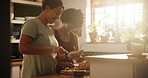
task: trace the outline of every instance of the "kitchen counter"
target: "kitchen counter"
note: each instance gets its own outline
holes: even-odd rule
[[[11,78],[20,78],[20,75],[22,63],[22,59],[12,59],[11,62],[11,72],[12,70],[11,74]]]
[[[86,56],[85,59],[89,61],[90,61],[90,76],[93,78],[148,78],[148,73],[147,75],[148,69],[148,56],[147,58],[148,54],[146,53],[144,53],[142,54],[146,56],[146,58],[142,58],[132,57],[128,58],[129,55],[132,55],[130,54],[118,54],[104,55],[90,56]]]
[[[74,75],[69,75],[63,74],[59,74],[57,75],[50,75],[38,77],[31,77],[34,78],[75,78]],[[88,75],[86,75],[82,78],[90,78],[90,76]]]
[[[11,66],[21,66],[22,65],[22,61],[13,61],[15,62],[11,62]]]
[[[132,55],[130,54],[111,54],[109,55],[104,55],[90,56],[86,56],[85,59],[89,61],[97,61],[102,62],[100,61],[112,62],[125,63],[139,64],[148,64],[148,57],[147,57],[144,59],[137,59],[137,57],[131,57],[129,60],[128,55]],[[148,56],[148,53],[144,53],[142,54]]]

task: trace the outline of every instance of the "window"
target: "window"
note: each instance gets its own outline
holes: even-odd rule
[[[101,36],[108,36],[109,38],[108,42],[125,42],[129,39],[133,37],[141,37],[144,35],[137,29],[141,29],[136,27],[142,27],[138,25],[142,25],[143,15],[143,5],[142,0],[92,0],[91,3],[91,24],[96,24],[98,25],[97,28],[98,37],[97,42],[101,42]],[[86,40],[89,41],[88,36]]]

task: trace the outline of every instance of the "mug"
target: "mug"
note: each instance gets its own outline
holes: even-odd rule
[[[132,42],[131,45],[131,51],[132,55],[137,56],[141,56],[144,51],[144,44],[141,44]]]

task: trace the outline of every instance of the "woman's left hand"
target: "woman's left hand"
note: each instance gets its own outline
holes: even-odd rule
[[[67,57],[69,58],[73,58],[71,59],[76,58],[80,57],[80,56],[83,52],[83,50],[79,50],[77,51],[73,51],[68,53]]]

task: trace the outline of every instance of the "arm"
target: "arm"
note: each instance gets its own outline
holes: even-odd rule
[[[75,45],[74,43],[75,47],[75,51],[78,50],[79,50],[79,49],[78,44],[78,35],[76,34],[74,34],[74,41]],[[76,55],[78,55],[76,59],[77,62],[79,63],[83,61],[84,61],[84,59],[81,55],[83,52],[83,50],[80,50],[81,52],[78,54]]]
[[[50,52],[55,53],[63,53],[64,52],[63,48],[59,47],[41,47],[33,46],[30,44],[32,40],[32,37],[26,35],[22,35],[20,39],[19,48],[20,53],[25,54],[43,54],[52,53]]]
[[[77,58],[81,57],[80,56],[83,52],[83,50],[78,50],[78,51],[66,52],[69,54],[64,53],[66,54],[58,54],[58,58],[57,56],[58,60],[67,60]]]
[[[74,42],[75,50],[79,50],[78,43],[78,35],[76,34],[72,35],[74,36],[73,39],[74,37]]]
[[[74,43],[73,41],[74,44],[73,49],[74,47],[74,51],[68,52],[67,56],[65,54],[58,54],[58,59],[61,60],[68,60],[66,59],[69,58],[78,58],[83,52],[83,50],[78,50],[78,38],[77,34],[73,33],[73,35],[72,35],[74,39]],[[68,58],[65,58],[65,56],[67,57]]]

